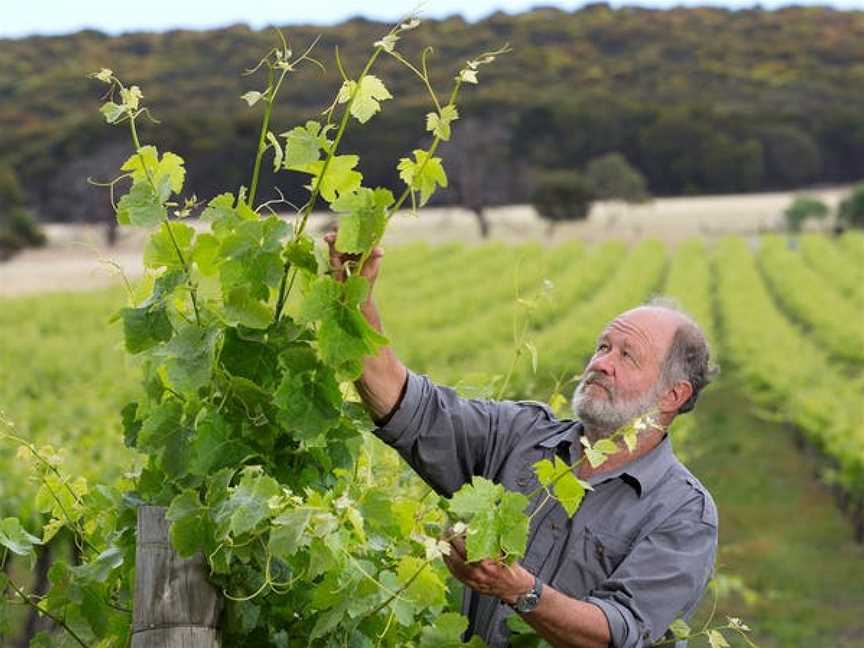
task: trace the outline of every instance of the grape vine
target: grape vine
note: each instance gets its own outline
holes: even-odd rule
[[[109,88],[100,110],[108,124],[127,127],[134,151],[107,185],[119,224],[151,231],[143,254],[147,275],[115,318],[123,327],[126,351],[140,364],[143,379],[139,398],[121,411],[125,443],[141,457],[115,485],[94,484],[66,473],[62,453],[29,443],[3,418],[4,436],[18,445],[40,486],[35,507],[49,519],[39,538],[27,532],[16,517],[0,521],[0,544],[6,552],[33,558],[37,549],[61,533],[75,543],[79,564],[57,560],[49,572],[50,588],[44,598],[29,594],[5,574],[0,586],[57,623],[62,635],[39,634],[32,645],[124,646],[130,641],[136,509],[145,503],[166,506],[173,546],[182,557],[202,552],[227,603],[222,632],[225,645],[320,646],[458,646],[468,621],[447,609],[446,573],[439,560],[455,534],[467,534],[468,558],[513,561],[524,555],[530,519],[524,512],[531,496],[558,501],[572,517],[589,485],[575,476],[575,466],[545,461],[534,466],[542,486],[529,497],[477,478],[448,503],[401,480],[373,476],[373,426],[351,385],[361,374],[363,357],[377,352],[388,340],[365,320],[359,307],[368,297],[369,284],[358,272],[381,240],[391,218],[408,202],[415,211],[448,181],[437,147],[451,138],[461,88],[478,83],[481,70],[509,48],[479,55],[455,73],[445,102],[436,94],[428,69],[429,47],[414,64],[396,48],[399,41],[420,22],[410,17],[376,41],[359,77],[349,78],[337,53],[342,83],[323,117],[277,134],[270,129],[274,103],[286,77],[303,65],[321,66],[309,47],[296,56],[284,38],[248,72],[267,71],[266,87],[242,95],[250,108],[264,108],[249,186],[211,198],[202,209],[198,228],[183,221],[200,205],[196,195],[184,196],[186,171],[182,157],[140,140],[138,120],[153,119],[138,85],[127,85],[107,67],[91,76]],[[402,191],[364,186],[358,156],[339,152],[348,125],[369,122],[393,96],[373,70],[380,56],[394,57],[425,85],[433,105],[424,122],[432,143],[396,161]],[[270,152],[275,171],[300,174],[308,181],[309,197],[289,221],[275,214],[273,200],[256,204],[261,167]],[[336,249],[357,256],[338,280],[307,231],[310,216],[322,200],[340,217]],[[585,444],[584,457],[596,468],[619,449],[618,437]],[[639,429],[651,423],[640,419],[617,433],[632,452]],[[517,337],[518,352],[536,352],[526,338],[527,325]]]

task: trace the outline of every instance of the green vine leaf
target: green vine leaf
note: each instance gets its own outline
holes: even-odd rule
[[[171,522],[170,533],[172,544],[181,557],[188,557],[211,544],[212,529],[208,515],[208,509],[200,500],[198,492],[194,490],[185,490],[172,500],[166,512],[166,519]]]
[[[217,514],[217,519],[222,520],[227,523],[227,528],[233,536],[239,536],[256,528],[259,524],[273,516],[274,511],[270,507],[269,503],[270,499],[281,494],[281,488],[276,480],[262,472],[261,467],[248,467],[243,469],[241,480],[237,486],[232,489],[228,499],[223,502]]]
[[[337,155],[332,158],[320,186],[320,194],[326,201],[331,203],[336,200],[338,194],[350,193],[360,188],[363,176],[359,171],[354,170],[359,161],[359,157],[355,155]],[[304,172],[313,176],[313,183],[307,187],[311,190],[323,170],[325,161],[321,160],[305,164],[291,165],[288,170]]]
[[[312,284],[300,308],[299,321],[304,324],[319,323],[318,336],[318,349],[323,361],[336,370],[338,379],[354,380],[361,374],[363,356],[374,355],[380,347],[387,343],[387,339],[371,327],[358,308],[368,295],[368,282],[364,277],[354,276],[341,283],[330,277],[325,276],[318,279]]]
[[[468,626],[468,620],[460,614],[451,612],[440,614],[436,619],[434,625],[423,629],[420,638],[420,648],[482,648],[486,645],[477,635],[473,635],[471,639],[466,643],[462,641],[462,636]]]
[[[183,270],[184,266],[180,261],[177,252],[178,247],[185,261],[193,257],[192,245],[195,235],[195,231],[191,226],[177,222],[162,222],[158,230],[151,235],[144,249],[144,267],[155,269],[166,268],[170,270]]]
[[[378,77],[366,74],[361,80],[358,87],[357,82],[352,80],[345,81],[340,89],[337,99],[338,103],[348,103],[353,93],[354,97],[350,107],[350,114],[361,123],[365,123],[381,109],[380,102],[385,100],[392,99],[392,96],[383,83]]]
[[[167,211],[159,196],[149,184],[140,183],[133,186],[118,202],[116,216],[119,224],[143,227],[153,227],[167,219]]]
[[[724,636],[720,631],[716,630],[707,630],[707,637],[711,648],[730,648],[730,645],[727,641]]]
[[[553,461],[544,459],[534,464],[533,468],[541,484],[547,488],[551,488],[555,497],[571,518],[580,506],[586,490],[592,489],[589,483],[577,478],[574,472],[576,467],[570,466],[556,455]]]
[[[448,180],[440,157],[429,157],[429,152],[421,149],[413,150],[414,162],[409,158],[401,158],[397,166],[400,177],[410,189],[420,192],[420,206],[425,205],[438,186],[444,188],[448,187]]]
[[[400,561],[397,568],[397,578],[400,585],[407,586],[405,593],[416,604],[425,607],[431,607],[445,604],[446,587],[444,583],[430,565],[420,558],[415,556],[404,556]],[[412,577],[414,580],[408,584]]]
[[[274,557],[284,560],[295,554],[298,550],[308,545],[311,540],[306,533],[312,514],[310,509],[294,509],[280,513],[273,521],[269,539],[269,547]]]
[[[584,455],[587,459],[592,467],[595,468],[605,463],[607,458],[606,454],[596,447],[596,445],[592,445],[588,439],[584,436],[580,436],[580,441],[584,448]]]
[[[19,520],[14,517],[8,517],[0,521],[0,545],[8,549],[15,554],[23,556],[29,556],[33,555],[34,547],[43,544],[40,539],[28,533],[22,526]]]
[[[195,435],[191,441],[190,446],[188,469],[189,474],[205,477],[225,467],[241,465],[243,461],[254,454],[254,450],[247,444],[239,439],[235,438],[231,424],[226,418],[217,412],[204,410],[195,422]]]
[[[282,426],[301,440],[310,440],[329,431],[339,423],[341,412],[340,406],[342,400],[338,382],[332,370],[321,363],[312,347],[298,345],[283,351],[279,359],[284,371],[282,381],[275,393],[273,401],[280,411],[278,418]]]
[[[452,105],[445,105],[439,113],[435,112],[431,112],[427,114],[426,129],[434,135],[444,141],[449,141],[451,134],[451,123],[456,120],[459,116],[457,108]]]
[[[670,624],[669,629],[677,639],[683,639],[689,636],[692,632],[690,626],[681,618],[675,620]]]
[[[170,340],[173,334],[173,327],[168,317],[166,308],[161,304],[156,304],[133,308],[124,308],[119,312],[123,322],[126,349],[132,354],[137,354],[147,350],[161,343]]]
[[[160,202],[166,202],[172,193],[181,193],[185,178],[184,162],[181,157],[171,152],[165,152],[160,160],[158,150],[152,144],[141,148],[123,163],[121,170],[132,173],[133,185],[148,184],[152,181],[152,186],[156,191]]]
[[[450,500],[449,509],[451,513],[468,522],[468,532],[466,540],[466,548],[469,561],[475,561],[489,558],[498,559],[502,557],[517,558],[524,555],[528,533],[528,519],[524,512],[529,502],[527,497],[519,493],[506,490],[503,486],[481,477],[474,477],[471,483],[463,486]]]
[[[284,155],[284,168],[289,169],[309,164],[320,160],[320,150],[328,150],[329,142],[326,137],[326,133],[329,128],[322,130],[320,122],[310,120],[306,122],[305,126],[297,126],[289,131],[283,132],[279,136],[285,138]]]
[[[332,210],[342,215],[335,246],[340,252],[355,253],[366,253],[383,235],[387,220],[387,210],[395,201],[393,193],[386,189],[378,188],[374,190],[362,187],[355,192],[342,194],[331,205]]]

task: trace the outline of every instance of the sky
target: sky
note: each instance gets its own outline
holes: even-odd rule
[[[145,3],[123,3],[115,0],[0,0],[0,38],[15,38],[35,34],[49,35],[69,33],[90,27],[112,34],[134,31],[162,31],[174,28],[205,29],[243,22],[254,28],[261,28],[273,24],[334,24],[357,15],[389,21],[396,20],[415,6],[415,0],[320,0],[314,3],[307,0],[254,0],[243,2],[220,0],[149,0]],[[481,19],[497,10],[515,14],[538,5],[559,7],[570,11],[580,6],[585,2],[545,0],[425,0],[421,14],[434,19],[459,13],[469,20]],[[666,8],[678,5],[741,8],[754,6],[756,1],[728,0],[611,0],[611,6],[634,5]],[[804,0],[762,0],[761,7],[771,8],[793,4],[819,4],[848,9],[864,9],[864,0],[839,0],[816,2]]]

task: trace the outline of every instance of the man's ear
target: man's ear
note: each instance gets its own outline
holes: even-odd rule
[[[661,413],[677,413],[683,404],[689,400],[693,393],[693,387],[689,381],[679,381],[668,388],[658,401],[658,406]]]

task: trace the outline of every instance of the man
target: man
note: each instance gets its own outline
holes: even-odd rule
[[[559,505],[546,506],[533,517],[526,554],[519,564],[508,566],[489,560],[467,563],[463,541],[455,541],[445,562],[454,576],[466,585],[462,610],[470,620],[467,635],[478,634],[493,648],[509,646],[506,618],[516,612],[553,646],[634,648],[649,645],[664,635],[674,618],[692,613],[711,575],[717,547],[717,510],[709,493],[674,456],[666,430],[676,415],[691,410],[700,391],[712,378],[708,347],[696,323],[666,303],[652,303],[621,314],[604,329],[572,401],[578,421],[559,420],[541,403],[468,400],[408,370],[389,347],[366,359],[356,387],[378,425],[377,435],[396,449],[427,483],[447,497],[478,474],[527,495],[538,487],[531,465],[557,454],[573,465],[579,461],[578,476],[593,485],[572,520]],[[582,435],[592,442],[608,437],[631,419],[651,410],[658,425],[640,433],[636,449],[631,453],[624,444],[595,470],[580,460]],[[383,253],[376,248],[361,273],[374,285]],[[337,278],[349,258],[334,251],[335,234],[326,236]],[[371,296],[361,308],[371,325],[381,331],[381,322]],[[542,498],[537,496],[528,509],[534,511]]]

